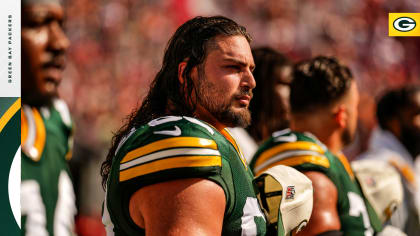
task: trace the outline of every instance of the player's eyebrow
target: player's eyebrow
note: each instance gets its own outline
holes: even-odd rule
[[[25,9],[25,14],[31,19],[40,20],[38,19],[43,19],[47,17],[48,17],[48,11],[46,9],[42,8],[30,8],[26,10]]]

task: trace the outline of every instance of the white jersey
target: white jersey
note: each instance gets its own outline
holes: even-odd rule
[[[404,201],[402,206],[398,208],[396,212],[392,215],[390,223],[404,231],[409,235],[417,235],[420,230],[420,222],[419,218],[420,214],[420,173],[416,171],[414,159],[407,150],[391,132],[382,129],[378,127],[373,132],[370,139],[368,151],[358,156],[357,159],[373,159],[387,162],[395,167],[399,172],[402,178],[404,187]]]

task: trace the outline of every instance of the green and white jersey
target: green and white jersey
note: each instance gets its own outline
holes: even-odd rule
[[[121,141],[116,152],[108,179],[103,215],[103,222],[106,227],[107,235],[124,236],[144,235],[145,231],[133,222],[129,213],[129,200],[132,194],[142,187],[148,185],[171,180],[186,178],[204,178],[215,182],[223,188],[226,198],[226,206],[222,231],[222,235],[265,235],[266,225],[264,216],[260,209],[254,190],[253,175],[247,165],[241,152],[232,138],[225,129],[221,133],[204,122],[190,117],[166,116],[151,121],[147,124],[133,130]]]
[[[22,154],[21,167],[21,202],[22,224],[22,235],[57,236],[61,236],[74,235],[74,219],[76,212],[74,192],[67,161],[71,157],[72,137],[72,122],[66,104],[60,100],[56,100],[51,108],[44,107],[39,109],[25,105],[22,106],[21,125]]]
[[[273,166],[278,165],[284,165],[291,166],[300,171],[318,171],[323,173],[330,178],[335,185],[338,191],[338,198],[337,207],[341,224],[341,231],[346,235],[353,236],[371,236],[376,232],[381,231],[381,224],[378,217],[371,206],[363,196],[359,185],[355,179],[349,163],[344,155],[335,156],[314,136],[309,133],[303,133],[293,132],[288,129],[275,132],[269,139],[262,144],[256,153],[250,165],[256,175]]]

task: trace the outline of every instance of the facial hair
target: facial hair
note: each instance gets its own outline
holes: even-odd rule
[[[250,112],[247,107],[240,108],[238,112],[233,109],[233,104],[238,97],[242,96],[247,95],[252,97],[252,92],[250,89],[244,88],[239,91],[229,98],[227,97],[228,91],[222,87],[217,89],[217,86],[209,81],[208,80],[203,72],[199,68],[198,73],[199,77],[197,87],[197,102],[213,115],[217,120],[229,127],[241,127],[246,128],[251,122],[251,116]]]

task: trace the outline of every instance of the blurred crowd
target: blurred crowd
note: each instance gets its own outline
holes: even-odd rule
[[[361,99],[359,111],[359,135],[355,143],[348,151],[350,158],[363,151],[370,132],[375,125],[374,110],[376,94],[381,93],[384,89],[418,81],[420,73],[420,42],[418,38],[397,38],[388,36],[388,12],[420,12],[420,1],[416,0],[393,1],[389,0],[323,0],[307,1],[285,0],[134,0],[68,0],[65,6],[67,17],[65,28],[72,44],[69,50],[65,79],[60,89],[62,98],[68,102],[76,125],[74,164],[81,174],[76,181],[79,197],[80,213],[88,215],[100,214],[100,203],[97,199],[103,195],[99,182],[99,165],[105,157],[113,133],[147,93],[149,84],[159,69],[166,43],[177,27],[191,17],[198,15],[225,15],[246,26],[253,38],[252,46],[270,46],[287,55],[293,62],[318,55],[334,55],[351,68],[361,91]],[[76,166],[81,166],[91,171],[84,171]]]
[[[187,19],[197,15],[226,15],[246,26],[253,36],[253,46],[269,45],[296,61],[318,55],[334,55],[350,66],[367,101],[360,110],[369,110],[373,104],[370,98],[384,89],[415,81],[420,73],[420,63],[416,59],[420,52],[420,45],[418,39],[388,37],[388,12],[415,12],[420,10],[420,2],[415,0],[395,1],[372,0],[366,1],[343,0],[339,1],[325,0],[310,1],[276,0],[232,0],[228,1],[216,0],[197,1],[189,0],[161,0],[157,1],[145,0],[74,0],[66,2],[67,20],[65,28],[72,43],[69,53],[69,61],[67,69],[67,78],[61,88],[62,97],[68,101],[79,127],[78,132],[79,139],[90,146],[101,146],[108,143],[113,131],[120,126],[121,121],[147,92],[149,83],[159,68],[166,43],[175,29]],[[370,120],[373,112],[361,112],[361,119]]]

